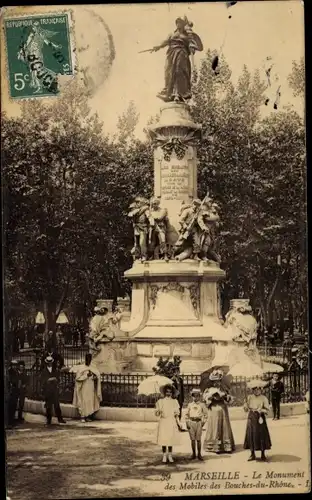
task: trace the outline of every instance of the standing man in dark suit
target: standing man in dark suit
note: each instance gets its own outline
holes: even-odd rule
[[[24,421],[23,414],[24,405],[25,401],[26,393],[28,382],[28,377],[25,370],[25,362],[21,359],[18,364],[18,403],[17,407],[18,411],[18,419],[19,423]]]
[[[180,374],[180,368],[176,367],[172,378],[173,384],[177,392],[178,393],[177,398],[179,405],[180,410],[179,414],[179,418],[181,421],[183,402],[184,404],[184,389],[183,380]]]
[[[271,394],[273,413],[273,420],[279,420],[280,418],[280,407],[281,397],[284,392],[284,386],[283,382],[279,379],[278,373],[274,374],[271,383]]]
[[[47,356],[45,360],[45,366],[42,371],[41,376],[41,385],[42,391],[45,401],[46,415],[47,421],[47,425],[50,425],[52,421],[52,408],[54,405],[54,411],[59,423],[66,423],[62,416],[61,408],[59,401],[59,383],[60,371],[54,365],[54,360],[52,356]]]

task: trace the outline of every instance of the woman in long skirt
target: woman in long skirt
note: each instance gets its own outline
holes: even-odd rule
[[[85,357],[85,363],[81,365],[76,365],[71,368],[67,367],[62,369],[64,371],[75,373],[75,385],[73,399],[73,406],[77,408],[81,421],[84,422],[93,420],[94,415],[100,408],[100,403],[102,398],[101,383],[101,375],[95,364],[92,363],[92,355],[88,352]]]
[[[271,449],[271,440],[266,420],[266,416],[269,411],[269,403],[267,398],[262,393],[262,388],[264,385],[262,381],[254,381],[248,385],[252,389],[253,393],[249,395],[244,406],[245,411],[248,411],[248,417],[245,438],[244,445],[244,449],[249,449],[251,453],[248,461],[256,460],[255,451],[261,451],[261,460],[266,461],[267,459],[264,451]]]
[[[208,388],[205,392],[203,397],[207,405],[208,411],[207,426],[206,437],[205,435],[204,446],[206,451],[217,453],[232,453],[235,449],[235,445],[229,415],[227,404],[232,398],[226,393],[217,388]]]
[[[162,394],[164,397],[158,400],[156,404],[155,413],[159,418],[159,422],[157,432],[157,443],[162,447],[163,457],[162,463],[170,462],[174,462],[172,455],[173,446],[179,443],[179,429],[180,425],[179,420],[179,414],[180,408],[177,399],[172,399],[175,395],[175,390],[171,385],[167,385],[162,388]]]

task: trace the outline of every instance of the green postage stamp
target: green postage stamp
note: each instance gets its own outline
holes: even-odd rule
[[[16,99],[43,97],[59,94],[58,75],[74,75],[74,51],[73,46],[71,17],[69,12],[57,14],[35,15],[16,18],[9,18],[4,21],[5,36],[7,53],[9,91],[11,98]]]

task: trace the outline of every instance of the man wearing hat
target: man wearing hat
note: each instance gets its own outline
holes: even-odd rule
[[[202,461],[203,459],[201,452],[201,444],[202,430],[206,421],[208,416],[208,412],[205,404],[201,400],[201,391],[197,388],[193,388],[191,392],[192,401],[188,404],[185,417],[186,423],[187,428],[191,439],[192,455],[191,459],[196,459],[196,442],[197,444],[197,458]]]
[[[54,365],[54,360],[52,356],[47,356],[45,359],[45,366],[42,371],[41,376],[41,387],[45,402],[47,425],[50,425],[52,421],[52,408],[54,405],[54,411],[59,423],[66,423],[62,416],[61,408],[59,401],[59,380],[60,372]]]

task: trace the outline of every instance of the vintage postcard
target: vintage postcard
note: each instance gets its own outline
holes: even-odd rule
[[[7,500],[229,495],[309,493],[311,480],[306,172],[304,2],[297,0],[262,0],[225,2],[70,5],[5,7],[1,11],[1,164],[3,184],[5,403]]]

